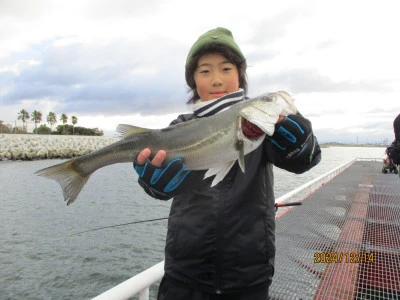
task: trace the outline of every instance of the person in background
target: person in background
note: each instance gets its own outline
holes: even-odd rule
[[[167,165],[163,163],[167,153],[162,150],[152,154],[150,149],[143,149],[134,162],[134,167],[139,176],[138,181],[146,193],[156,199],[165,200],[173,198],[169,217],[165,251],[165,274],[160,283],[157,300],[169,300],[190,299],[196,300],[217,299],[268,299],[268,292],[274,272],[275,244],[275,199],[273,189],[273,165],[297,174],[303,173],[318,164],[321,158],[321,151],[309,120],[299,113],[281,117],[275,127],[275,133],[271,136],[266,136],[260,147],[245,156],[246,173],[242,172],[237,162],[220,183],[211,187],[212,178],[203,179],[206,171],[196,171],[186,170],[182,159],[175,159]],[[193,104],[193,113],[180,115],[170,125],[216,114],[234,104],[247,99],[246,59],[228,29],[219,27],[202,34],[191,48],[186,60],[185,77],[191,93],[188,103]],[[244,136],[249,139],[257,139],[264,135],[262,129],[246,120],[242,120],[242,129]]]
[[[387,146],[386,153],[389,158],[390,158],[391,162],[392,163],[396,165],[400,165],[400,114],[394,119],[393,126],[395,138],[394,140],[388,148]],[[400,177],[400,172],[399,175]]]
[[[400,142],[400,114],[394,119],[393,126],[394,130],[395,140],[396,141]]]

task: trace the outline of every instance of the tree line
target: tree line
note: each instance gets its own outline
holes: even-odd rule
[[[23,124],[22,128],[15,126],[14,128],[8,124],[5,125],[3,121],[0,120],[0,126],[1,130],[0,133],[27,133],[27,121],[31,119],[35,124],[35,128],[32,133],[39,134],[61,134],[84,135],[92,135],[101,136],[105,133],[97,128],[87,128],[74,126],[78,123],[78,119],[76,116],[68,117],[65,113],[61,114],[60,121],[64,124],[58,126],[53,130],[54,125],[57,123],[57,116],[54,112],[50,112],[46,117],[46,121],[51,126],[49,127],[45,124],[39,125],[43,120],[43,115],[40,111],[34,110],[31,115],[27,110],[23,109],[18,112],[18,120],[21,120]],[[70,118],[72,125],[67,124]]]

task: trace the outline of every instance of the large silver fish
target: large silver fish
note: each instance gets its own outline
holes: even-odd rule
[[[244,137],[241,128],[241,119],[244,118],[257,125],[268,135],[272,135],[274,131],[274,126],[280,115],[285,116],[298,111],[294,105],[294,100],[287,92],[280,92],[264,94],[258,97],[242,101],[219,113],[210,117],[200,118],[167,127],[163,129],[149,129],[126,125],[118,125],[117,131],[124,135],[121,140],[96,151],[54,166],[39,170],[34,174],[56,180],[61,186],[64,198],[68,205],[73,203],[92,173],[98,169],[111,164],[127,162],[133,162],[141,150],[148,147],[153,153],[164,149],[167,153],[166,162],[178,157],[182,158],[188,170],[208,170],[204,178],[215,175],[212,183],[212,187],[222,180],[236,161],[238,160],[241,170],[245,173],[244,156],[257,148],[263,141],[265,134],[254,141]]]

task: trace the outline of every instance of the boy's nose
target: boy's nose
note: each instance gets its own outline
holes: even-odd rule
[[[222,82],[221,77],[217,74],[215,74],[214,76],[213,74],[212,81],[213,86],[217,86],[222,84]]]

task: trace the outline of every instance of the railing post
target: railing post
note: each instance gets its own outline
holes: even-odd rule
[[[143,290],[139,293],[139,300],[149,300],[149,288],[147,288]]]
[[[91,300],[123,300],[128,299],[140,293],[140,300],[144,299],[149,300],[149,286],[150,286],[161,279],[164,273],[164,261],[163,261],[125,281],[114,287],[106,291]]]

